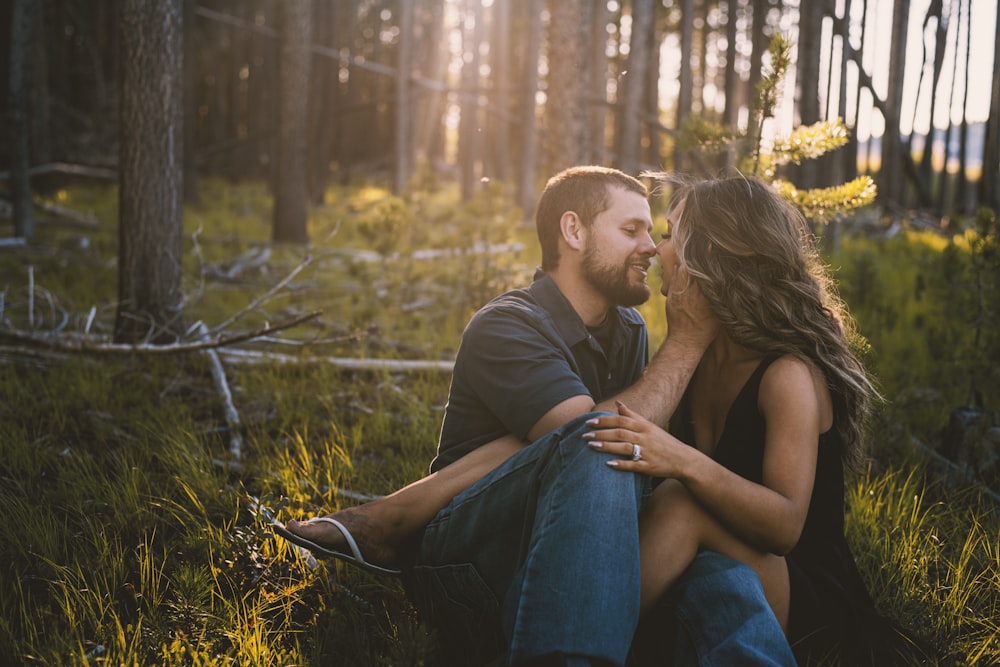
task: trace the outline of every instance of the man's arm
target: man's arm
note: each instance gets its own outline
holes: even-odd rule
[[[667,337],[653,357],[641,378],[631,386],[610,399],[597,403],[588,395],[574,396],[560,403],[547,412],[529,431],[528,440],[533,441],[578,416],[595,410],[617,412],[615,401],[620,401],[656,424],[665,425],[675,410],[705,350],[718,331],[718,325],[699,289],[678,271],[671,284],[686,283],[676,291],[672,288],[666,299],[666,311],[669,325]]]

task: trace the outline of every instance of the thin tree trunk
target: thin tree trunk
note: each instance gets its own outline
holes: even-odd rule
[[[619,168],[626,173],[635,175],[639,169],[640,132],[641,128],[640,118],[644,108],[645,92],[651,50],[648,27],[652,21],[653,13],[652,0],[633,0],[630,45],[626,77],[624,77],[625,92],[621,115]]]
[[[588,161],[594,164],[604,164],[607,159],[607,89],[608,85],[607,30],[610,15],[606,2],[597,2],[592,8],[590,19],[591,23],[590,36],[591,47],[590,52],[591,60],[587,70],[589,79],[588,86],[593,102],[589,107],[589,134],[591,142],[590,155]]]
[[[681,61],[675,127],[679,130],[692,110],[693,92],[693,75],[691,66],[685,66],[685,63],[690,63],[692,59],[694,43],[694,24],[695,4],[694,0],[682,0],[681,23],[680,55]],[[679,144],[675,142],[674,159],[674,171],[683,171],[685,167],[684,153]]]
[[[198,85],[198,43],[196,39],[195,18],[197,0],[184,0],[183,6],[185,30],[183,36],[183,80],[184,94],[183,113],[184,117],[183,126],[184,147],[183,152],[183,200],[188,203],[197,203],[200,199],[196,164],[198,101],[197,95]]]
[[[403,193],[409,181],[412,171],[413,156],[412,151],[412,97],[411,76],[413,44],[413,6],[411,2],[405,1],[399,4],[399,39],[397,45],[396,90],[396,108],[395,112],[396,128],[394,183],[393,192],[398,195]]]
[[[992,87],[991,102],[984,144],[982,166],[982,175],[979,188],[980,192],[979,204],[1000,211],[1000,37],[995,40],[994,55],[994,70],[992,74]],[[997,32],[1000,32],[1000,6],[998,6],[998,19]]]
[[[798,98],[797,103],[799,115],[799,122],[803,125],[810,125],[822,120],[819,100],[820,54],[822,35],[823,3],[816,0],[800,4],[800,13],[796,83]],[[798,168],[798,186],[804,188],[815,187],[818,183],[818,172],[815,161],[806,160]]]
[[[543,6],[543,0],[526,0],[526,12],[529,18],[525,49],[519,114],[520,124],[520,166],[518,184],[518,200],[524,219],[531,219],[535,201],[535,182],[537,170],[537,156],[536,131],[537,120],[536,97],[539,81],[538,62],[541,49],[542,29],[541,17]]]
[[[443,92],[437,88],[432,88],[424,92],[425,101],[420,107],[418,128],[416,142],[417,157],[431,165],[443,158],[443,147],[441,127]],[[448,50],[444,26],[444,9],[442,0],[428,0],[426,4],[428,16],[425,27],[427,37],[425,41],[426,49],[420,61],[426,66],[426,76],[435,82],[444,82],[447,70]]]
[[[308,103],[311,30],[311,0],[285,0],[281,5],[282,19],[278,85],[279,89],[277,165],[277,177],[274,202],[272,237],[275,242],[304,243],[308,242],[306,175],[306,128]]]
[[[11,149],[11,171],[10,188],[13,205],[15,234],[30,241],[34,239],[35,228],[29,171],[30,165],[30,151],[29,90],[27,76],[27,57],[34,25],[38,15],[38,5],[32,0],[14,0],[12,11],[9,74],[9,113],[10,123],[8,131]]]
[[[473,5],[473,24],[471,32],[467,27],[463,34],[463,49],[468,56],[462,67],[462,85],[463,101],[461,107],[459,142],[459,164],[462,199],[466,201],[473,197],[479,177],[478,166],[482,157],[480,138],[480,111],[477,101],[480,82],[480,49],[484,33],[484,12],[482,3],[474,0]]]
[[[968,159],[968,99],[970,79],[971,61],[971,4],[959,0],[959,15],[957,23],[961,28],[962,5],[965,4],[965,14],[966,52],[965,56],[961,130],[959,148],[959,169],[957,177],[955,209],[960,213],[965,213],[969,212],[967,163]],[[1000,13],[997,20],[1000,21]]]
[[[584,79],[580,74],[587,62],[589,25],[582,25],[578,18],[585,13],[583,4],[586,0],[551,0],[549,4],[550,18],[548,46],[548,60],[549,70],[545,111],[545,162],[548,172],[554,172],[567,167],[581,164],[587,161],[589,143]]]
[[[904,171],[905,167],[904,148],[900,130],[900,118],[904,79],[903,75],[907,48],[907,26],[910,4],[909,0],[895,0],[894,4],[890,51],[888,90],[885,102],[885,129],[882,144],[882,155],[880,169],[880,198],[885,202],[900,206],[904,205]]]
[[[513,113],[511,102],[510,59],[510,44],[511,6],[508,2],[494,3],[492,9],[494,20],[493,40],[491,46],[492,104],[501,110],[501,114],[491,114],[489,123],[495,130],[489,134],[493,145],[490,152],[492,169],[490,176],[506,183],[511,175],[510,117]]]
[[[660,60],[659,55],[660,51],[661,37],[659,28],[661,24],[656,15],[659,10],[655,4],[653,14],[650,24],[646,27],[647,37],[651,52],[646,80],[644,103],[644,115],[656,122],[647,123],[645,150],[640,158],[643,163],[655,169],[663,169],[662,147],[659,126],[659,85],[661,74]]]
[[[136,342],[146,339],[157,342],[175,339],[182,331],[182,175],[183,15],[182,0],[124,0],[121,12],[122,37],[119,228],[119,300],[115,329],[115,342]]]

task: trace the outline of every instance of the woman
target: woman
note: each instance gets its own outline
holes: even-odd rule
[[[864,417],[876,391],[851,347],[853,330],[811,246],[803,217],[769,187],[756,179],[733,177],[681,186],[661,249],[664,294],[678,270],[683,268],[708,300],[721,331],[704,355],[667,432],[622,405],[618,415],[592,419],[591,447],[627,457],[607,463],[618,470],[639,472],[663,479],[640,514],[642,604],[645,611],[668,590],[700,548],[721,552],[753,566],[761,577],[768,600],[802,663],[837,656],[843,664],[891,664],[892,657],[874,655],[898,636],[876,614],[844,537],[844,466],[860,461]]]

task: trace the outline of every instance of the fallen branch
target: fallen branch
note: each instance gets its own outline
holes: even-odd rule
[[[229,451],[233,459],[238,461],[242,454],[243,443],[240,430],[241,426],[239,415],[235,407],[224,369],[217,350],[212,347],[203,351],[205,355],[209,358],[213,380],[217,390],[221,397],[223,402],[225,419],[231,433]],[[208,329],[203,323],[199,323],[197,329],[203,338],[207,339],[209,335]]]
[[[322,311],[314,311],[274,325],[267,325],[261,329],[251,332],[229,336],[219,336],[205,340],[184,342],[162,345],[146,343],[127,344],[115,343],[94,343],[87,341],[71,341],[64,338],[50,338],[15,329],[0,329],[0,340],[10,340],[58,351],[100,354],[130,354],[134,353],[173,354],[222,348],[227,346],[261,337],[276,332],[294,327],[319,316]]]
[[[278,353],[229,348],[220,350],[220,354],[228,361],[255,363],[326,363],[347,370],[371,371],[406,372],[433,371],[438,372],[453,372],[454,362],[445,360],[416,360],[343,358],[339,357],[313,357],[297,356]]]

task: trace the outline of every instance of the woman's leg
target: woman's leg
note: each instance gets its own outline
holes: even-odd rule
[[[787,566],[783,557],[764,552],[749,545],[731,532],[703,508],[681,483],[674,480],[664,480],[643,507],[639,520],[642,593],[640,606],[644,612],[662,596],[694,559],[700,549],[706,549],[727,555],[752,567],[761,579],[767,599],[783,629],[787,630],[789,599],[789,580]]]
[[[480,447],[446,467],[381,498],[359,506],[344,509],[327,515],[338,520],[352,533],[366,559],[381,565],[397,565],[398,552],[405,541],[424,527],[456,495],[477,481],[523,447],[523,443],[514,436],[506,436]],[[308,523],[291,520],[285,526],[292,532],[331,549],[345,549],[347,545],[345,538],[337,528],[327,523]]]

